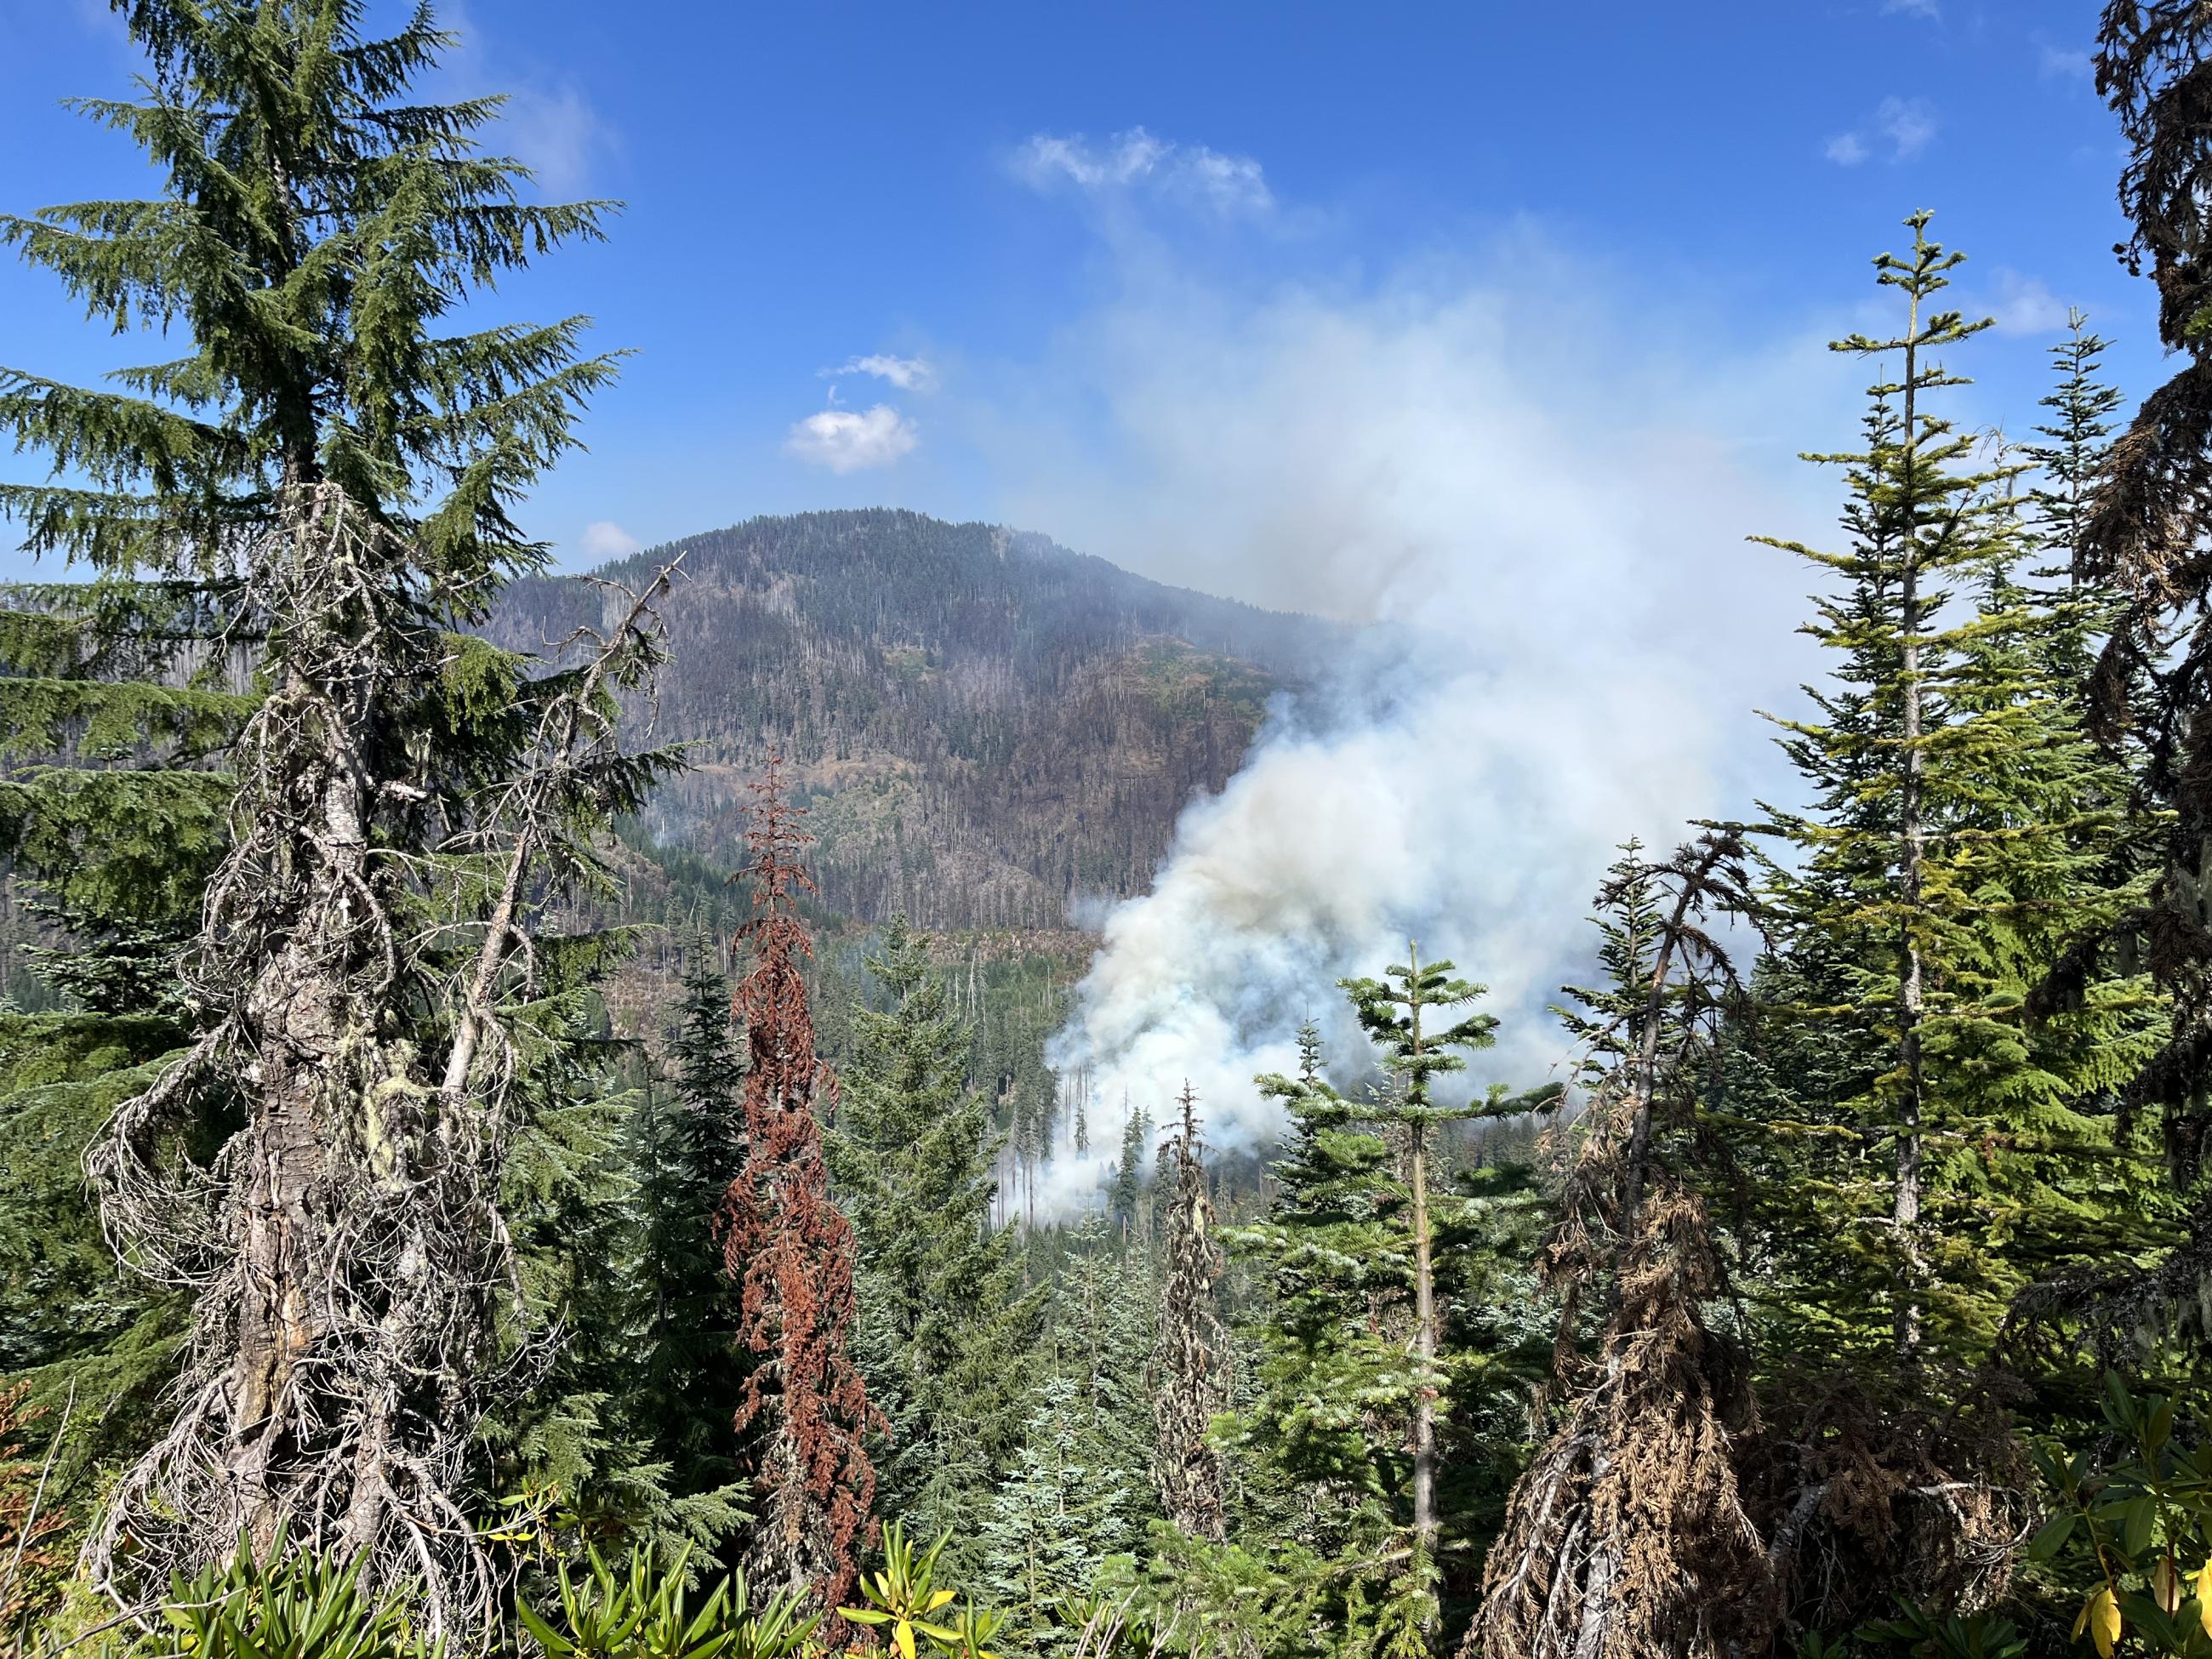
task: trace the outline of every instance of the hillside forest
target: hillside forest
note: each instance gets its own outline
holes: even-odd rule
[[[1033,535],[884,511],[757,520],[565,577],[524,523],[619,364],[579,319],[504,317],[496,282],[614,229],[610,203],[544,204],[499,143],[499,100],[424,101],[453,40],[424,7],[389,38],[366,32],[362,0],[115,0],[144,69],[135,96],[80,107],[153,165],[158,195],[0,215],[0,238],[108,331],[169,354],[92,388],[0,367],[1,512],[46,574],[0,599],[0,1638],[20,1659],[784,1659],[877,1650],[949,1659],[1729,1659],[2212,1655],[2212,12],[2193,0],[2111,0],[2094,63],[2126,159],[2118,188],[2170,378],[2148,389],[2109,383],[2101,319],[2075,315],[2019,442],[1958,423],[1959,389],[2000,343],[1947,295],[1962,254],[1917,210],[1871,270],[1884,326],[1835,342],[1868,381],[1856,429],[1802,434],[1837,504],[1830,535],[1768,548],[1802,570],[1819,676],[1771,719],[1792,789],[1589,871],[1588,918],[1563,918],[1554,1074],[1493,1081],[1481,969],[1405,948],[1275,1015],[1299,1063],[1249,1085],[1277,1109],[1271,1147],[1210,1146],[1209,1102],[1174,1075],[1112,1118],[1050,1056],[1094,942],[1076,900],[1143,892],[1187,804],[1232,776],[1269,707],[1349,647],[1352,629],[1152,584]],[[1040,1166],[1097,1132],[1109,1174],[1081,1214],[1036,1203]],[[1334,998],[1357,1042],[1303,1017]]]

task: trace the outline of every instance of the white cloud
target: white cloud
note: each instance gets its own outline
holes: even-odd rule
[[[2070,313],[2069,307],[2057,299],[2041,279],[2027,276],[2008,267],[1997,267],[1991,274],[1995,292],[1980,296],[1979,305],[1985,313],[1996,318],[1996,333],[2014,337],[2045,334],[2067,327]]]
[[[925,360],[878,354],[854,356],[840,366],[820,370],[823,377],[860,373],[877,377],[900,389],[927,393],[934,390],[939,381],[934,366]]]
[[[1931,106],[1924,99],[1905,99],[1893,96],[1884,100],[1863,127],[1832,137],[1823,149],[1827,160],[1844,167],[1856,166],[1869,158],[1872,137],[1887,141],[1891,162],[1901,162],[1917,155],[1935,137],[1938,123]]]
[[[2042,41],[2039,46],[2041,75],[2047,79],[2088,81],[2093,76],[2094,64],[2090,52],[2085,50],[2061,48]]]
[[[579,538],[578,544],[583,554],[592,559],[605,561],[621,559],[640,551],[643,544],[617,523],[602,520],[586,525]]]
[[[442,56],[432,89],[441,97],[499,94],[506,99],[499,118],[478,137],[489,154],[511,155],[532,169],[538,187],[550,197],[574,193],[586,188],[597,162],[619,146],[619,132],[603,117],[573,76],[545,75],[513,49],[517,39],[481,27],[466,0],[448,0],[439,7],[441,26],[457,35],[457,45]]]
[[[785,446],[790,454],[840,474],[890,465],[917,447],[917,428],[902,413],[890,405],[880,403],[864,411],[828,408],[793,424]]]
[[[1936,121],[1931,107],[1924,100],[1892,97],[1884,100],[1874,116],[1875,128],[1893,143],[1892,161],[1905,161],[1918,154],[1931,141],[1936,131]]]
[[[502,145],[532,169],[540,187],[556,196],[572,192],[585,185],[596,157],[613,143],[614,133],[578,87],[568,82],[556,88],[526,87],[509,94],[501,124],[488,140],[495,149]]]
[[[1015,176],[1040,191],[1068,184],[1093,195],[1145,189],[1228,216],[1265,214],[1275,205],[1260,163],[1251,158],[1160,139],[1137,126],[1098,146],[1082,136],[1035,135],[1012,154],[1009,166]]]
[[[1883,0],[1882,10],[1885,15],[1901,14],[1933,21],[1941,19],[1939,0]]]

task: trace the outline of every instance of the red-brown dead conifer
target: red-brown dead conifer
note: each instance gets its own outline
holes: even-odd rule
[[[753,1444],[752,1468],[761,1508],[746,1548],[747,1571],[762,1588],[790,1586],[829,1613],[853,1598],[856,1547],[872,1540],[875,1476],[863,1437],[878,1420],[848,1346],[855,1310],[854,1230],[830,1198],[817,1109],[835,1111],[836,1075],[818,1057],[801,965],[812,951],[796,895],[814,890],[799,856],[811,839],[797,828],[801,813],[784,799],[780,755],[772,754],[764,778],[757,782],[745,836],[755,914],[740,931],[753,963],[732,994],[732,1016],[744,1032],[749,1060],[742,1099],[747,1145],[744,1165],[724,1197],[720,1229],[726,1269],[740,1287],[739,1342],[754,1356],[735,1424]]]

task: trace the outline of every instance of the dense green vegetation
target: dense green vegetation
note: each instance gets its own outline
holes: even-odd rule
[[[588,1659],[774,1659],[882,1644],[902,1655],[1600,1659],[2212,1653],[2212,938],[2209,606],[2212,294],[2195,252],[2212,233],[2212,21],[2186,5],[2111,7],[2099,71],[2134,156],[2122,189],[2180,368],[2122,434],[2087,319],[2057,349],[2038,445],[2014,452],[1953,425],[1946,399],[1989,341],[1944,300],[1956,264],[1923,211],[1875,272],[1894,330],[1837,343],[1872,375],[1832,542],[1802,545],[1826,671],[1778,734],[1799,793],[1603,871],[1565,1007],[1571,1085],[1469,1091],[1460,1074],[1497,1034],[1480,988],[1414,945],[1339,985],[1362,1045],[1331,1054],[1309,1023],[1264,1160],[1208,1147],[1206,1101],[1174,1078],[1127,1115],[1047,1063],[1082,951],[1057,926],[1068,896],[1140,882],[1183,791],[1227,775],[1269,690],[1329,645],[1327,629],[1139,583],[1034,540],[886,514],[763,521],[618,569],[608,591],[546,580],[509,513],[612,369],[568,323],[437,331],[494,275],[600,226],[601,206],[528,207],[519,168],[476,153],[493,105],[419,106],[407,90],[447,44],[423,14],[389,41],[363,39],[356,0],[124,0],[153,70],[139,103],[91,106],[162,167],[163,196],[0,220],[0,234],[105,316],[169,323],[191,354],[95,392],[0,368],[0,424],[53,473],[0,491],[27,541],[87,580],[15,586],[0,609],[0,836],[12,909],[0,1073],[0,1612],[20,1652],[340,1659],[531,1652]],[[1119,1157],[1083,1218],[1039,1210],[1040,1165],[1092,1136]],[[716,666],[661,687],[684,756],[635,747],[639,705],[671,653]]]

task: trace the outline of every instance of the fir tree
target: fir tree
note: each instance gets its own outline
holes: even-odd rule
[[[2040,543],[2063,562],[2044,574],[2063,577],[2070,586],[2090,580],[2082,543],[2110,447],[2112,417],[2124,401],[2118,389],[2098,379],[2109,343],[2087,329],[2087,318],[2078,310],[2069,310],[2069,337],[2050,349],[2057,384],[2039,405],[2051,412],[2034,430],[2045,442],[2025,448],[2041,475],[2031,491]],[[2086,655],[2074,665],[2078,675],[2086,675],[2090,664]]]
[[[501,1348],[521,1334],[499,1195],[517,1036],[507,1011],[536,996],[525,899],[533,883],[590,874],[590,830],[636,804],[661,764],[613,748],[613,696],[657,659],[643,600],[629,607],[576,666],[533,679],[520,660],[464,638],[507,574],[539,560],[509,507],[569,445],[579,410],[614,364],[578,354],[581,321],[439,332],[471,292],[562,241],[598,236],[604,207],[524,205],[525,169],[474,152],[498,100],[426,106],[408,91],[448,41],[422,11],[387,40],[361,36],[359,1],[130,0],[118,9],[153,62],[141,100],[82,106],[140,144],[166,175],[161,196],[0,220],[0,233],[105,319],[182,327],[190,349],[98,392],[0,370],[0,423],[53,465],[48,483],[0,486],[31,550],[87,564],[124,595],[219,588],[221,621],[172,661],[236,660],[261,692],[248,714],[184,680],[117,696],[98,678],[7,682],[10,730],[41,730],[40,697],[94,738],[124,705],[231,774],[222,854],[179,967],[191,1042],[116,1114],[89,1158],[110,1229],[137,1269],[197,1295],[188,1364],[169,1431],[117,1484],[88,1556],[95,1576],[128,1599],[291,1522],[296,1540],[363,1554],[370,1579],[416,1578],[432,1632],[481,1626],[494,1614],[495,1573],[466,1508],[472,1437]],[[177,1173],[166,1149],[217,1111],[243,1121],[213,1164]]]
[[[2148,1039],[2141,986],[2106,981],[2057,1018],[2031,1026],[2022,1004],[2075,933],[2112,921],[2128,904],[2106,881],[2120,826],[2117,785],[2081,730],[2051,641],[2082,626],[2076,599],[2039,600],[2010,574],[2023,554],[2011,465],[1981,465],[1975,441],[1929,410],[1929,394],[1962,383],[1931,355],[1985,327],[1934,307],[1960,257],[1928,240],[1919,213],[1911,256],[1878,260],[1878,281],[1903,291],[1907,325],[1894,339],[1846,338],[1838,350],[1900,359],[1899,374],[1872,386],[1864,450],[1816,459],[1847,468],[1849,551],[1832,554],[1780,543],[1844,580],[1806,630],[1839,657],[1833,689],[1813,691],[1820,719],[1784,722],[1784,747],[1813,789],[1813,810],[1775,817],[1800,856],[1769,882],[1790,978],[1807,1000],[1781,1012],[1818,1026],[1813,1041],[1853,1060],[1838,1099],[1796,1091],[1777,1128],[1801,1153],[1836,1155],[1783,1179],[1773,1193],[1777,1223],[1803,1248],[1801,1306],[1821,1309],[1820,1343],[1869,1344],[1869,1315],[1885,1310],[1891,1358],[1915,1363],[1929,1340],[1953,1358],[1984,1355],[2010,1299],[2039,1266],[2100,1251],[2114,1238],[2112,1217],[2066,1195],[2085,1158],[2112,1144],[2093,1097],[2133,1068]],[[1806,1136],[1807,1116],[1850,1138]],[[1880,1164],[1846,1152],[1856,1142],[1882,1150]],[[1975,587],[1971,606],[1953,604],[1960,583]]]
[[[963,1080],[966,1036],[928,963],[926,939],[895,918],[868,967],[893,1002],[890,1012],[856,1014],[854,1054],[844,1071],[840,1125],[829,1150],[859,1241],[863,1365],[872,1399],[891,1419],[891,1442],[881,1465],[883,1504],[924,1536],[952,1535],[947,1561],[957,1569],[973,1540],[996,1472],[1006,1468],[1020,1443],[1032,1352],[1041,1325],[1044,1290],[1025,1291],[1012,1232],[993,1231],[999,1140],[990,1133],[986,1103]]]
[[[1592,919],[1601,935],[1596,960],[1604,982],[1595,988],[1567,985],[1561,989],[1575,1006],[1553,1009],[1577,1043],[1578,1079],[1592,1088],[1601,1087],[1628,1056],[1638,1052],[1652,965],[1657,951],[1662,919],[1656,886],[1640,842],[1633,837],[1620,845],[1620,856],[1607,871],[1600,914]]]
[[[641,1338],[642,1373],[632,1390],[632,1409],[649,1433],[656,1457],[669,1468],[672,1492],[688,1497],[722,1491],[738,1478],[733,1426],[739,1403],[739,1372],[734,1363],[739,1310],[735,1290],[724,1273],[714,1230],[720,1198],[742,1159],[742,1072],[731,1023],[730,990],[710,937],[695,934],[684,953],[679,1006],[666,1042],[667,1079],[648,1084],[633,1119],[632,1167],[636,1170],[640,1286],[646,1311]]]
[[[1217,1310],[1217,1288],[1226,1269],[1215,1236],[1215,1221],[1198,1133],[1194,1094],[1187,1081],[1179,1097],[1180,1127],[1161,1148],[1169,1171],[1162,1243],[1164,1270],[1154,1352],[1152,1393],[1158,1440],[1152,1470],[1163,1510],[1175,1526],[1192,1536],[1222,1541],[1224,1525],[1224,1476],[1220,1456],[1210,1439],[1213,1419],[1224,1405],[1220,1369],[1224,1339]]]
[[[1119,1156],[1108,1189],[1108,1212],[1126,1242],[1133,1237],[1141,1241],[1146,1236],[1144,1199],[1147,1188],[1146,1154],[1152,1123],[1149,1111],[1140,1107],[1130,1111],[1125,1097],[1125,1119]]]
[[[1075,1376],[1055,1370],[1036,1387],[1023,1446],[992,1501],[981,1533],[984,1582],[1021,1624],[1031,1650],[1045,1656],[1078,1651],[1091,1593],[1103,1564],[1136,1542],[1131,1474],[1101,1434]]]
[[[783,794],[780,757],[772,756],[767,775],[753,786],[756,798],[746,834],[754,915],[739,932],[752,963],[732,995],[732,1013],[744,1032],[744,1159],[724,1196],[720,1221],[725,1268],[741,1290],[738,1340],[751,1358],[734,1425],[748,1439],[758,1518],[747,1542],[747,1570],[757,1583],[789,1590],[830,1613],[852,1599],[858,1549],[871,1540],[876,1478],[864,1438],[879,1421],[850,1349],[855,1318],[855,1252],[852,1225],[832,1200],[817,1111],[835,1111],[836,1077],[817,1057],[801,965],[812,948],[795,901],[812,887],[799,860],[807,838]]]
[[[1493,1018],[1453,1013],[1480,994],[1480,988],[1452,977],[1450,963],[1423,963],[1410,945],[1407,963],[1390,967],[1387,978],[1344,981],[1354,1012],[1376,1046],[1386,1083],[1364,1100],[1346,1099],[1319,1073],[1317,1045],[1304,1042],[1307,1074],[1261,1079],[1262,1091],[1283,1100],[1292,1119],[1291,1153],[1273,1169],[1279,1193],[1267,1222],[1228,1231],[1231,1246],[1267,1265],[1275,1310],[1255,1407],[1240,1417],[1243,1448],[1304,1495],[1304,1538],[1327,1560],[1339,1618],[1358,1632],[1347,1644],[1395,1654],[1427,1651],[1438,1626],[1440,1429],[1451,1408],[1455,1378],[1471,1387],[1486,1367],[1480,1356],[1445,1351],[1443,1306],[1457,1294],[1475,1294],[1490,1266],[1486,1243],[1496,1229],[1490,1195],[1455,1193],[1437,1177],[1437,1129],[1454,1120],[1543,1109],[1557,1100],[1557,1089],[1513,1100],[1500,1088],[1468,1106],[1437,1100],[1434,1080],[1465,1066],[1463,1054],[1492,1042]]]

